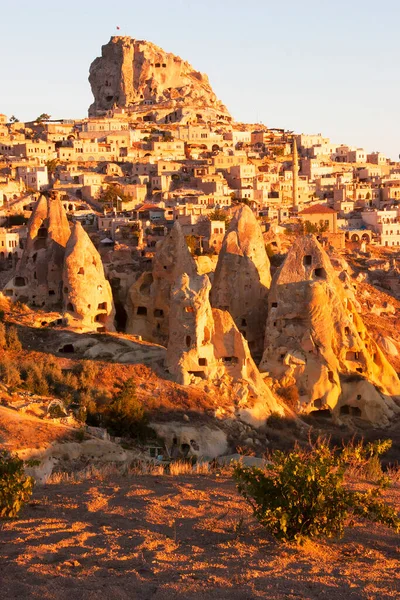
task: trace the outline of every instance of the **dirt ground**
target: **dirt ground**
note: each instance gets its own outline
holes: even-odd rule
[[[259,598],[283,599],[372,600],[400,598],[399,536],[384,527],[357,522],[341,541],[309,543],[302,547],[279,544],[267,535],[253,518],[250,509],[237,493],[231,479],[223,475],[193,476],[134,476],[86,480],[79,483],[61,482],[36,488],[31,503],[23,511],[19,520],[3,522],[0,533],[0,597],[5,599],[78,600],[247,600]],[[400,505],[400,486],[388,492],[390,501]]]

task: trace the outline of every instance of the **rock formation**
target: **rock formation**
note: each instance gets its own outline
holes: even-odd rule
[[[267,313],[267,296],[271,281],[270,264],[265,249],[261,228],[252,210],[244,204],[236,211],[225,236],[219,256],[211,292],[211,302],[213,307],[229,311],[240,331],[246,339],[253,356],[261,358],[264,344],[264,330]]]
[[[66,247],[63,272],[63,298],[64,316],[69,326],[101,331],[108,330],[114,330],[113,322],[115,313],[110,283],[105,278],[103,266],[100,256],[81,224],[76,222]]]
[[[35,207],[29,220],[26,245],[17,269],[15,277],[5,286],[4,293],[14,301],[20,301],[34,306],[50,308],[60,304],[62,300],[62,272],[66,245],[70,235],[70,227],[62,203],[54,192],[51,197],[41,196]]]
[[[200,276],[196,274],[190,276],[185,273],[177,279],[172,291],[170,313],[170,331],[166,360],[168,369],[178,383],[186,385],[190,384],[205,385],[209,388],[214,386],[215,393],[227,395],[236,407],[236,415],[254,425],[261,425],[272,412],[283,413],[283,409],[264,382],[251,357],[247,343],[237,328],[229,312],[211,308],[209,297],[211,285],[207,275]]]
[[[226,453],[228,446],[226,433],[217,427],[213,427],[205,425],[200,425],[192,426],[173,421],[166,423],[151,422],[151,426],[156,432],[158,437],[162,439],[168,452],[172,457],[177,458],[191,456],[210,460]]]
[[[188,107],[197,114],[204,109],[205,114],[200,114],[203,120],[230,119],[228,111],[215,95],[211,87],[207,76],[193,69],[191,65],[174,54],[166,52],[152,43],[123,36],[112,36],[108,44],[102,46],[102,55],[94,60],[90,67],[89,80],[94,98],[94,102],[89,109],[89,116],[101,115],[114,107],[128,108],[130,112],[137,110],[145,115],[146,110],[162,112],[158,115],[160,121],[177,121],[182,115],[182,109]]]
[[[168,341],[169,329],[169,313],[171,288],[178,276],[184,273],[191,275],[196,273],[196,264],[189,251],[179,223],[176,221],[171,231],[165,239],[157,248],[154,259],[152,272],[144,272],[130,288],[126,305],[126,311],[128,316],[127,333],[140,335],[144,340],[166,345]]]
[[[299,393],[299,403],[298,410],[308,412],[314,410],[329,409],[336,415],[350,415],[359,416],[379,425],[387,424],[395,412],[400,412],[396,397],[400,395],[400,382],[395,371],[368,333],[353,303],[336,274],[326,253],[312,235],[297,239],[290,250],[284,263],[275,276],[270,289],[268,302],[269,308],[265,339],[265,350],[260,366],[261,371],[266,371],[284,387],[296,386]]]

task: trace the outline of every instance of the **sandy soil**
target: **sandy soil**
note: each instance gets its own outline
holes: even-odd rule
[[[32,415],[19,412],[0,406],[0,449],[6,449],[10,451],[14,451],[26,448],[45,448],[54,442],[69,441],[76,439],[76,431],[69,427],[51,421],[47,422]]]
[[[171,600],[247,600],[259,598],[287,599],[372,600],[396,599],[400,597],[399,537],[385,528],[357,522],[341,541],[309,543],[301,548],[279,544],[267,535],[253,518],[250,509],[238,495],[231,479],[214,476],[143,476],[53,484],[36,488],[32,501],[24,510],[19,520],[4,522],[1,527],[0,564],[0,596],[5,599],[78,600]],[[390,499],[400,506],[400,489],[398,485],[390,494]]]

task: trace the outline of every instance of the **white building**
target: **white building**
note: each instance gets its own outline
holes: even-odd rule
[[[389,210],[371,210],[362,212],[362,218],[364,223],[379,236],[378,243],[383,246],[400,246],[400,209],[393,209]]]
[[[38,191],[43,190],[49,183],[47,166],[36,167],[34,166],[17,166],[17,178],[24,182],[26,187]]]

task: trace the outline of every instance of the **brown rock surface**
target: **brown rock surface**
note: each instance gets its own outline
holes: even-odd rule
[[[113,322],[115,313],[110,283],[105,278],[103,266],[100,256],[89,237],[80,223],[76,222],[66,247],[63,274],[63,292],[64,316],[70,327],[76,327],[94,330],[114,330]]]
[[[261,357],[264,343],[264,325],[267,315],[267,296],[271,281],[270,264],[265,248],[262,232],[259,224],[252,210],[244,204],[236,211],[225,236],[219,256],[211,292],[211,302],[213,307],[229,311],[241,333],[245,336],[253,356]]]
[[[217,113],[229,116],[226,108],[216,97],[211,87],[207,76],[193,69],[192,65],[173,54],[167,52],[150,42],[135,39],[125,36],[113,36],[107,44],[102,46],[102,55],[94,60],[90,68],[89,80],[94,98],[94,102],[89,109],[89,115],[101,114],[115,106],[120,107],[149,106],[153,109],[159,105],[174,107],[189,106],[195,108],[208,108]]]
[[[14,301],[18,301],[41,307],[51,307],[60,304],[62,299],[62,271],[66,245],[70,235],[70,227],[62,204],[58,196],[54,194],[49,198],[42,195],[35,206],[29,221],[26,244],[23,254],[17,268],[15,277],[5,286],[3,293]]]
[[[177,281],[172,291],[170,313],[170,333],[167,351],[167,365],[177,382],[185,385],[192,384],[214,388],[217,393],[230,398],[235,409],[235,414],[244,420],[256,426],[261,425],[272,412],[283,414],[283,409],[265,383],[251,357],[247,342],[238,330],[229,312],[211,308],[209,297],[211,285],[207,275],[189,277],[185,272]]]
[[[327,255],[313,236],[299,237],[294,243],[284,263],[274,278],[269,295],[269,311],[265,339],[265,349],[260,369],[268,372],[284,387],[296,385],[300,395],[299,410],[308,412],[314,410],[329,408],[337,415],[350,415],[362,417],[376,424],[387,424],[395,413],[399,412],[400,382],[395,371],[368,332],[353,303],[335,272]]]
[[[197,273],[196,264],[188,248],[179,223],[176,222],[168,236],[157,248],[154,259],[152,272],[144,272],[129,290],[126,311],[128,316],[127,333],[140,335],[144,340],[166,345],[168,341],[169,329],[169,314],[171,287],[178,277],[184,273],[191,275]]]

